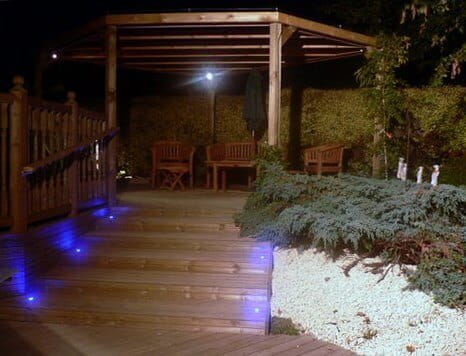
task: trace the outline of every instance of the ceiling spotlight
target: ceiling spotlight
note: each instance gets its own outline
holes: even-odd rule
[[[209,79],[209,81],[213,80],[213,74],[211,72],[207,72],[205,76],[208,81]]]

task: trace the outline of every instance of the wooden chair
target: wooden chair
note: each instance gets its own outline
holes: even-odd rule
[[[186,189],[181,179],[186,175],[189,175],[189,184],[190,188],[193,188],[193,161],[195,149],[192,145],[176,141],[157,141],[152,146],[152,168],[151,179],[152,187],[157,187],[161,188],[166,187],[173,191],[178,185],[182,190]]]
[[[210,188],[213,174],[213,187],[216,192],[218,189],[218,172],[221,171],[222,177],[222,190],[226,191],[226,168],[250,168],[250,171],[248,175],[248,186],[251,187],[256,165],[255,160],[257,152],[257,144],[254,142],[245,142],[223,143],[211,145],[207,147],[207,157],[206,164],[207,170],[206,183],[206,187]]]
[[[304,169],[310,174],[322,175],[324,173],[341,173],[342,169],[344,145],[337,143],[331,143],[304,149]]]

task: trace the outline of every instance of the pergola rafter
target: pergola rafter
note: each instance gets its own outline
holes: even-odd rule
[[[275,11],[255,12],[156,13],[148,14],[129,14],[107,15],[64,36],[53,45],[51,49],[59,52],[64,60],[79,61],[105,64],[107,72],[107,80],[114,79],[115,75],[107,71],[116,71],[117,65],[133,69],[154,72],[184,74],[191,75],[204,70],[238,73],[247,72],[253,69],[269,71],[269,143],[273,145],[278,144],[279,126],[281,71],[282,67],[332,60],[362,55],[368,48],[375,45],[375,38]],[[107,93],[108,103],[115,103],[111,100],[113,95]],[[112,82],[107,88],[116,88],[116,84]],[[114,108],[107,110],[113,114]]]

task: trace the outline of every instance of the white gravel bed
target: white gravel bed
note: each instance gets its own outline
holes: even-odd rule
[[[344,275],[342,267],[347,265],[355,257],[349,255],[335,261],[314,250],[300,251],[293,249],[275,249],[274,254],[272,316],[291,319],[296,324],[300,324],[306,333],[312,334],[323,340],[332,342],[359,354],[372,355],[466,355],[466,317],[463,312],[436,304],[430,296],[420,291],[402,290],[408,283],[398,267],[391,269],[384,279],[377,284],[382,275],[371,273],[360,263],[350,271],[348,278]]]

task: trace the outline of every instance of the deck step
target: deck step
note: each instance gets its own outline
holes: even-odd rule
[[[207,240],[224,241],[228,240],[233,241],[237,241],[258,242],[254,239],[250,238],[239,238],[238,231],[223,231],[220,233],[217,231],[146,231],[120,230],[114,229],[112,230],[94,230],[83,235],[84,237],[89,236],[102,236],[112,238],[120,238],[137,239],[141,238],[148,239],[157,239],[161,238],[172,239]]]
[[[269,242],[259,242],[255,239],[243,237],[239,238],[237,232],[187,232],[173,231],[157,232],[135,231],[101,230],[88,233],[81,237],[81,241],[85,245],[108,246],[126,248],[149,248],[165,250],[187,250],[210,251],[232,251],[243,252],[262,251],[271,249]]]
[[[267,274],[271,257],[271,251],[257,252],[221,252],[213,253],[209,251],[177,250],[139,249],[130,248],[100,247],[89,245],[89,247],[82,248],[78,254],[73,250],[59,262],[64,265],[83,265],[97,267],[127,269],[137,269],[146,270],[200,272],[212,273],[249,274]]]
[[[267,302],[246,301],[238,301],[186,300],[165,301],[155,300],[138,301],[96,296],[82,296],[78,298],[71,296],[57,295],[59,296],[48,295],[30,302],[24,297],[0,300],[0,320],[35,321],[46,323],[58,323],[123,326],[157,329],[203,331],[220,331],[241,333],[264,334],[264,326],[269,313],[269,307]]]
[[[206,209],[201,207],[193,208],[176,207],[166,208],[161,207],[151,208],[129,207],[113,207],[111,211],[113,216],[129,216],[152,217],[218,217],[216,218],[231,217],[241,210],[235,209]]]
[[[164,217],[114,216],[112,215],[113,218],[109,218],[101,219],[96,225],[96,230],[121,230],[152,231],[204,231],[221,232],[225,231],[234,232],[238,232],[239,228],[235,224],[232,218],[194,217]]]
[[[81,267],[58,267],[44,275],[41,279],[39,284],[42,288],[43,292],[47,294],[66,294],[78,296],[85,295],[94,295],[138,299],[163,299],[170,298],[193,299],[266,301],[268,297],[267,281],[268,276],[262,275],[218,274],[183,272],[171,272],[128,270],[122,270],[117,273],[112,269]]]
[[[220,200],[211,202],[196,198],[178,207],[172,200],[173,194],[168,194],[160,207],[152,208],[134,206],[114,208],[111,213],[100,217],[94,230],[80,237],[56,267],[40,277],[30,289],[29,296],[34,295],[34,300],[28,301],[26,296],[0,300],[0,320],[37,321],[53,323],[120,326],[156,329],[263,334],[268,333],[270,318],[269,304],[271,293],[270,281],[273,255],[270,243],[239,237],[239,229],[235,224],[229,205]],[[137,200],[144,199],[143,193]]]

